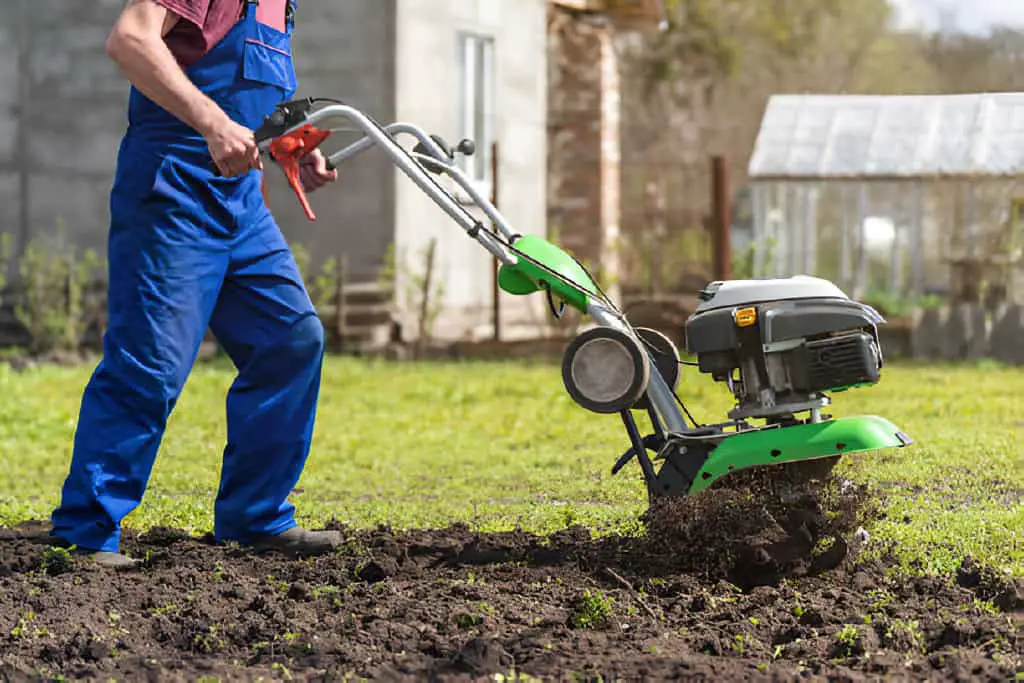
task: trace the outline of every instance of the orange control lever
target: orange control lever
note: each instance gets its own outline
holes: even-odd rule
[[[311,221],[315,221],[316,217],[311,208],[300,179],[299,166],[300,160],[306,157],[329,137],[332,132],[319,129],[312,125],[307,124],[296,130],[274,139],[270,145],[270,153],[274,160],[279,163],[290,185],[300,201],[307,217]]]

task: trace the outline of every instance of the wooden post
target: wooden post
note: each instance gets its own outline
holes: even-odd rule
[[[437,242],[436,238],[432,238],[429,243],[427,249],[423,290],[420,307],[418,337],[417,340],[417,357],[422,357],[426,342],[428,319],[430,311],[430,299],[435,261],[436,244]]]
[[[649,296],[655,296],[661,294],[663,290],[663,251],[667,242],[668,234],[666,223],[666,208],[664,190],[658,182],[650,180],[645,187],[647,225],[651,227],[647,235],[648,261],[650,276],[647,287]]]
[[[729,169],[727,161],[723,156],[717,155],[712,158],[712,196],[713,218],[712,224],[713,236],[712,242],[713,246],[714,276],[715,280],[728,280],[731,276],[732,255],[731,251],[731,193]]]
[[[75,303],[75,289],[76,285],[75,278],[75,255],[73,251],[67,258],[67,266],[68,270],[65,284],[66,308],[66,321],[65,340],[68,345],[74,347],[67,350],[77,352],[81,351],[80,346],[80,340],[77,335],[80,330],[75,326],[79,321],[75,318],[80,315],[80,311],[76,310]]]
[[[345,339],[347,327],[346,322],[346,290],[347,266],[346,254],[342,253],[338,258],[335,280],[335,346],[338,353],[345,352]]]
[[[498,281],[498,273],[501,264],[495,260],[492,278],[492,312],[493,340],[498,343],[501,338],[500,309],[500,289]],[[496,141],[491,144],[491,202],[497,208],[499,204],[499,146]]]

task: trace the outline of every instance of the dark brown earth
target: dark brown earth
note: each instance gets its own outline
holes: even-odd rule
[[[594,538],[584,529],[570,528],[546,538],[523,533],[479,534],[466,527],[404,533],[347,530],[349,544],[336,556],[308,560],[258,555],[165,529],[126,537],[125,550],[147,559],[142,571],[115,573],[96,569],[48,548],[41,530],[30,525],[0,533],[0,662],[3,677],[149,680],[278,679],[494,680],[494,673],[550,679],[825,680],[919,680],[1008,681],[1023,672],[1024,585],[968,561],[954,576],[917,578],[896,571],[890,559],[863,559],[856,529],[873,511],[864,507],[864,491],[832,487],[831,495],[772,496],[722,491],[654,509],[645,538]]]

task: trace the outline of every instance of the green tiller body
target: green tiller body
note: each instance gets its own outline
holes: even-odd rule
[[[559,316],[570,306],[594,323],[568,343],[562,362],[562,377],[567,392],[582,408],[601,415],[619,414],[630,442],[611,470],[616,473],[635,458],[651,498],[699,494],[730,475],[760,468],[776,468],[780,476],[822,476],[842,455],[909,446],[913,441],[888,419],[872,415],[836,418],[823,413],[834,393],[878,384],[883,363],[877,328],[885,321],[872,307],[852,300],[830,281],[805,276],[771,279],[712,282],[700,294],[701,304],[684,325],[685,351],[695,358],[699,372],[726,386],[736,403],[719,424],[696,424],[676,392],[684,360],[667,334],[633,326],[576,259],[542,236],[516,233],[490,201],[481,195],[460,169],[455,156],[474,154],[474,143],[463,140],[456,148],[410,124],[380,125],[363,112],[332,99],[319,108],[315,99],[283,104],[256,134],[263,151],[272,150],[275,139],[309,139],[332,130],[324,122],[354,124],[364,137],[327,157],[333,167],[374,145],[384,150],[402,172],[500,263],[498,285],[506,293],[519,296],[546,295],[553,314]],[[440,179],[450,178],[471,201],[456,199]],[[652,430],[644,436],[639,428],[635,415],[646,413]],[[416,147],[407,151],[397,140],[402,135],[414,138]],[[472,204],[483,217],[468,210]]]

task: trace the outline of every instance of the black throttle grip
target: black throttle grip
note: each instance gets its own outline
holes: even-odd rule
[[[288,128],[286,114],[280,110],[276,110],[274,113],[267,117],[258,129],[254,133],[254,137],[257,144],[267,141],[284,133]]]
[[[254,141],[258,145],[283,135],[289,130],[306,120],[315,103],[315,98],[305,98],[282,103],[276,106],[274,111],[268,115],[254,133]],[[224,177],[215,163],[211,158],[210,163],[212,171],[216,177]]]
[[[300,124],[306,120],[315,102],[312,97],[287,102],[277,105],[273,113],[266,117],[261,125],[255,132],[255,139],[258,144],[282,135],[290,129]]]

